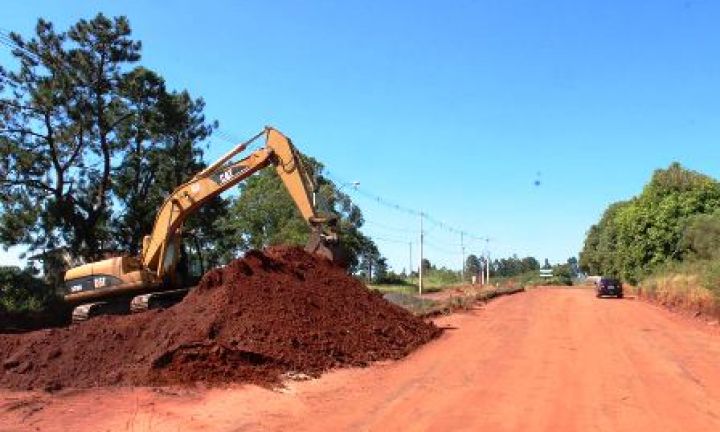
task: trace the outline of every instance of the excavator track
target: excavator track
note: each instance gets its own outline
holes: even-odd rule
[[[135,313],[143,312],[152,309],[167,308],[181,301],[189,291],[189,288],[168,291],[148,293],[136,296],[130,301],[130,312]]]
[[[117,315],[128,314],[130,311],[130,303],[126,300],[118,300],[114,301],[105,301],[82,304],[74,308],[72,312],[72,322],[74,323],[81,322],[100,315]]]
[[[75,307],[72,312],[72,322],[76,323],[84,321],[100,315],[124,315],[132,313],[138,313],[153,309],[167,308],[181,301],[188,292],[190,288],[186,288],[168,291],[148,293],[136,296],[131,299],[119,299],[82,304]]]

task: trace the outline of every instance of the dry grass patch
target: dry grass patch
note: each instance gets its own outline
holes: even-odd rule
[[[634,290],[639,297],[645,298],[671,308],[685,310],[697,315],[704,315],[716,318],[720,317],[720,301],[714,292],[704,286],[700,278],[694,274],[672,274],[668,275],[660,275],[647,278]]]

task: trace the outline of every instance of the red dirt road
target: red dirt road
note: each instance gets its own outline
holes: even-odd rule
[[[481,309],[438,319],[437,324],[450,328],[442,337],[400,361],[378,364],[368,368],[335,371],[316,380],[288,383],[286,389],[273,391],[250,386],[205,390],[106,389],[62,392],[58,395],[0,392],[0,430],[150,431],[343,430],[390,430],[583,431],[720,431],[720,336],[716,328],[685,319],[654,306],[635,300],[595,299],[591,290],[563,289],[540,289],[495,300]]]

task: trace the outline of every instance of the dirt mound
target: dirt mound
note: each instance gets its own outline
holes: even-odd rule
[[[128,316],[104,316],[65,329],[50,329],[19,335],[0,335],[0,386],[19,389],[41,388],[52,390],[67,386],[76,387],[189,383],[200,380],[213,383],[232,382],[248,382],[270,385],[278,383],[284,373],[293,372],[316,376],[326,369],[342,366],[365,366],[371,361],[401,358],[441,333],[437,327],[384,300],[380,294],[368,291],[362,284],[325,260],[316,258],[297,248],[277,247],[261,252],[254,251],[222,268],[215,269],[206,274],[198,287],[179,304],[169,309]]]

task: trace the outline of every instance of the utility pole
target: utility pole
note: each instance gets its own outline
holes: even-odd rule
[[[490,253],[488,244],[490,239],[486,239],[486,251],[487,257],[486,276],[486,282],[489,286],[490,282]]]
[[[483,255],[481,262],[480,276],[481,280],[481,286],[484,286],[485,284],[485,268],[487,265],[485,257]]]
[[[368,283],[371,283],[372,281],[372,272],[373,264],[371,259],[368,259],[368,272],[367,277]]]
[[[412,252],[412,242],[408,242],[409,248],[409,258],[408,277],[410,277],[412,272],[413,263]]]
[[[464,256],[465,256],[464,238],[464,234],[461,230],[460,234],[461,252],[461,282],[463,282],[464,284],[465,278],[465,272],[464,274],[465,266],[465,260]]]
[[[488,251],[487,263],[488,262],[486,270],[487,273],[486,278],[486,282],[489,286],[490,282],[490,255]]]
[[[418,286],[419,290],[419,294],[422,295],[423,287],[423,242],[424,238],[423,225],[423,221],[424,215],[422,211],[420,213],[420,261],[419,270],[418,274],[419,278]]]

